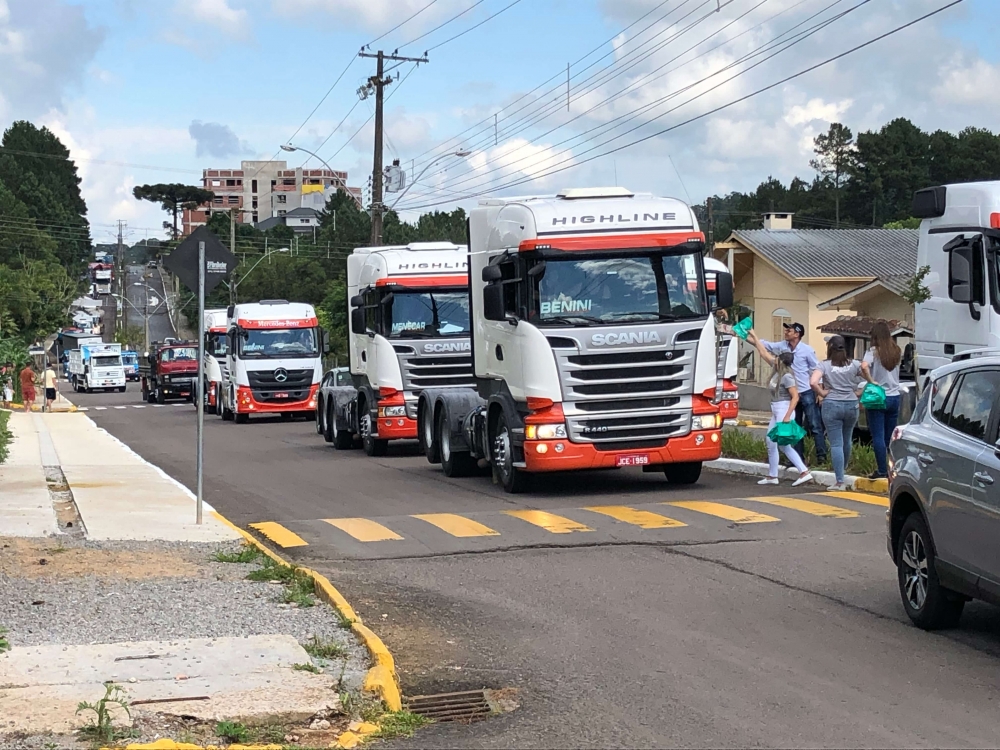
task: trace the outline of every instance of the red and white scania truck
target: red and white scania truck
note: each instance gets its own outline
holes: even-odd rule
[[[222,399],[217,412],[222,419],[245,423],[252,414],[279,414],[287,419],[301,413],[308,418],[312,417],[322,373],[322,355],[328,347],[326,334],[319,326],[315,310],[311,305],[280,300],[263,300],[257,303],[241,303],[227,308],[228,319],[225,364],[222,370]]]
[[[326,385],[322,399],[327,409],[324,437],[339,449],[350,449],[358,436],[368,456],[385,455],[389,440],[418,438],[416,412],[418,399],[426,388],[444,391],[456,388],[468,389],[472,384],[467,248],[448,242],[415,242],[408,245],[356,248],[347,259],[348,305],[350,314],[349,363],[353,386]]]
[[[670,482],[685,484],[698,481],[703,463],[721,454],[721,415],[720,345],[706,287],[703,259],[704,237],[689,206],[678,200],[635,194],[621,188],[567,189],[552,197],[485,199],[469,214],[469,278],[474,388],[424,389],[418,402],[417,419],[427,458],[451,476],[473,473],[479,463],[491,464],[495,481],[510,493],[525,489],[531,473],[636,466],[664,473]],[[732,276],[717,272],[715,295],[717,307],[732,306]]]

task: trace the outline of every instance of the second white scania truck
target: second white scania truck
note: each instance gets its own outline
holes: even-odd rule
[[[719,339],[705,281],[703,236],[691,208],[681,201],[632,193],[620,188],[565,190],[552,197],[484,199],[469,215],[469,278],[474,388],[425,389],[419,398],[417,420],[427,458],[451,476],[472,473],[479,465],[490,464],[496,482],[509,492],[522,492],[533,473],[636,466],[664,473],[670,482],[685,484],[698,481],[703,462],[720,457],[722,384]],[[732,276],[716,272],[715,306],[728,309],[733,303]]]

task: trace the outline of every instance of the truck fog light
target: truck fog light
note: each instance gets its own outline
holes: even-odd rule
[[[391,427],[392,425],[392,420],[387,419],[386,421],[385,419],[385,426],[387,427]]]
[[[695,437],[695,444],[699,446],[703,444],[705,440],[705,436],[701,434],[700,434]]]
[[[711,441],[714,443],[718,443],[719,441],[719,437],[718,433],[712,433],[711,437]]]
[[[543,454],[547,453],[548,449],[548,445],[544,443],[540,443],[536,445],[536,452],[539,454]]]
[[[398,419],[397,421],[397,425],[400,426],[404,426],[405,424],[405,420],[403,419]]]
[[[565,449],[563,444],[562,443],[558,443],[554,445],[555,452],[560,453],[562,453]]]

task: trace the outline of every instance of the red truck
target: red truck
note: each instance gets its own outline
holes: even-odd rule
[[[163,343],[154,342],[146,356],[140,360],[140,377],[143,399],[151,403],[165,403],[168,398],[183,398],[193,402],[196,396],[195,388],[198,370],[198,348],[195,342],[171,340]]]

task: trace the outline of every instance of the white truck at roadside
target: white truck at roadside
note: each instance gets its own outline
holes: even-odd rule
[[[86,393],[95,390],[117,390],[122,392],[126,391],[126,377],[121,355],[121,344],[113,343],[105,343],[98,338],[80,341],[79,348],[68,351],[68,376],[75,391]]]
[[[216,413],[218,407],[226,364],[228,312],[225,308],[205,310],[203,323],[204,345],[205,408],[208,413]]]

